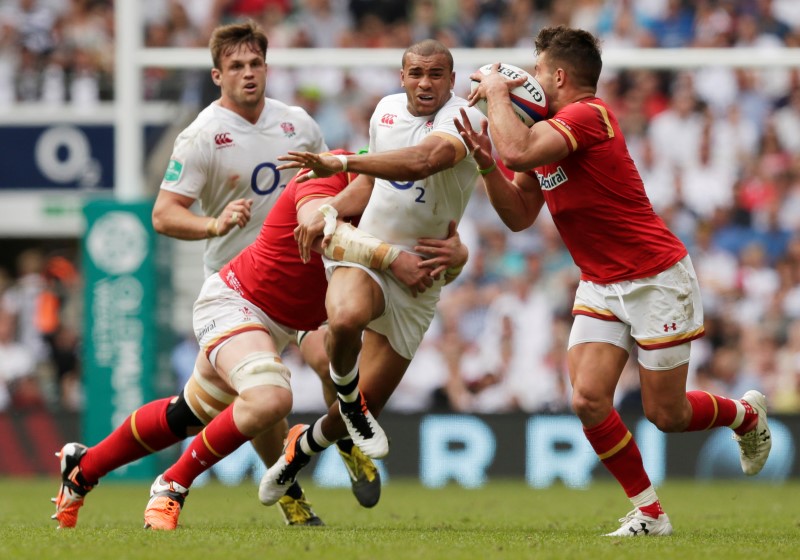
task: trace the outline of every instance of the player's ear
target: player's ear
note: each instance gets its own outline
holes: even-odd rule
[[[221,84],[221,75],[220,71],[216,68],[212,68],[211,73],[212,81],[213,81],[215,85],[220,86]]]

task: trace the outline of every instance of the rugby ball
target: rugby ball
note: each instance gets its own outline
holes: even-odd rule
[[[535,78],[523,69],[509,64],[501,63],[498,72],[507,79],[515,79],[524,75],[528,81],[510,91],[510,96],[515,113],[524,124],[529,127],[539,121],[547,118],[548,108],[547,99],[541,86]],[[474,105],[485,115],[489,114],[486,99],[481,99]],[[481,67],[479,71],[484,74],[489,74],[493,65],[488,64]],[[479,86],[479,81],[471,80],[471,92]]]

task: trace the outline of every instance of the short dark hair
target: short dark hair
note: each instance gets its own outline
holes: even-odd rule
[[[601,51],[598,38],[585,30],[569,28],[564,25],[544,28],[540,31],[535,40],[535,46],[537,54],[547,53],[548,60],[553,64],[559,65],[568,69],[579,86],[596,88],[602,68]]]
[[[432,39],[427,39],[409,46],[404,52],[402,58],[402,66],[405,67],[406,59],[408,54],[413,54],[426,57],[441,54],[445,56],[449,64],[449,70],[452,72],[454,68],[454,63],[452,54],[448,48],[442,42]]]
[[[269,41],[266,35],[258,24],[251,20],[245,22],[226,25],[218,27],[213,31],[209,43],[209,48],[211,52],[214,68],[221,69],[221,61],[222,57],[244,45],[248,46],[252,51],[261,54],[265,60]]]

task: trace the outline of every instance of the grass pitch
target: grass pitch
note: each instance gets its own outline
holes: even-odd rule
[[[394,479],[384,488],[380,503],[372,510],[361,509],[347,489],[318,489],[306,483],[307,494],[327,526],[319,528],[285,527],[276,507],[266,508],[257,501],[255,485],[230,487],[214,484],[194,489],[187,499],[178,532],[151,532],[142,530],[142,516],[148,497],[149,484],[102,483],[88,496],[76,530],[55,531],[50,500],[59,486],[56,480],[1,479],[0,484],[0,558],[9,560],[92,559],[162,560],[176,558],[293,560],[428,559],[614,559],[669,558],[780,559],[800,557],[800,483],[772,485],[747,481],[719,483],[669,482],[658,490],[676,533],[668,538],[607,539],[599,535],[617,528],[616,519],[632,509],[619,488],[611,482],[598,482],[586,491],[556,487],[538,491],[516,481],[495,481],[476,491],[453,486],[441,489],[425,489],[415,482]]]

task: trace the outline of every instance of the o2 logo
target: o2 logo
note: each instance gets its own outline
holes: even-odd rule
[[[252,191],[259,195],[268,195],[275,191],[276,188],[286,188],[285,184],[280,185],[280,173],[277,169],[276,165],[270,162],[265,162],[256,166],[252,172],[250,185]],[[262,175],[263,170],[263,179],[259,182]]]
[[[414,187],[417,192],[417,195],[414,202],[421,203],[425,203],[426,201],[424,197],[426,192],[424,186],[418,185],[415,186],[415,182],[413,181],[403,182],[389,181],[392,186],[399,190],[407,190]]]
[[[44,131],[36,142],[34,155],[37,167],[43,176],[54,183],[60,184],[77,183],[80,188],[95,188],[100,184],[102,173],[102,165],[97,159],[92,157],[92,148],[91,143],[85,132],[78,127],[65,125],[51,127]]]

